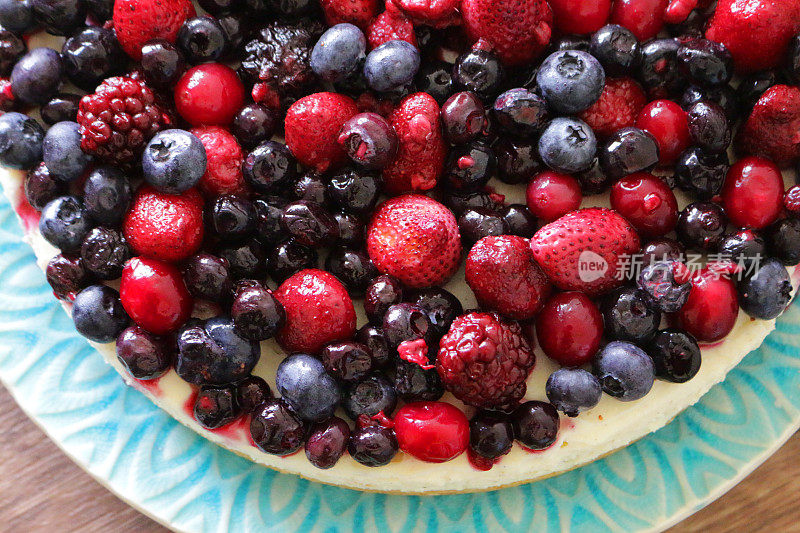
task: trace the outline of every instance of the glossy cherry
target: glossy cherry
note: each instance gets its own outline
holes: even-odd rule
[[[656,36],[664,26],[663,16],[670,0],[615,0],[611,16],[611,22],[629,28],[642,43]]]
[[[394,428],[400,449],[423,461],[432,462],[445,462],[453,459],[465,451],[469,442],[469,423],[463,412],[451,404],[443,402],[414,402],[404,406],[397,411],[394,418]]]
[[[553,12],[555,27],[565,34],[588,34],[596,32],[604,25],[610,16],[612,0],[548,0]]]
[[[180,271],[171,264],[152,259],[136,257],[127,262],[123,269],[120,287],[120,296],[123,307],[137,325],[154,334],[161,335],[174,331],[189,318],[194,303],[185,285]]]
[[[553,295],[546,303],[536,319],[535,328],[538,342],[545,354],[563,366],[579,366],[589,362],[599,347],[603,332],[603,318],[597,306],[585,294],[578,292],[564,292]]]
[[[691,140],[687,115],[685,111],[676,103],[669,100],[655,100],[644,107],[639,114],[636,121],[636,127],[649,132],[654,136],[659,148],[659,165],[668,166],[674,163],[682,152],[689,147]]]
[[[732,330],[738,316],[739,308],[735,283],[725,275],[705,268],[692,279],[692,288],[686,303],[677,314],[677,320],[680,327],[691,334],[700,342],[711,343],[721,340]]]
[[[674,194],[667,184],[661,179],[648,173],[636,173],[620,179],[612,187],[610,197],[611,206],[621,214],[632,224],[642,237],[655,237],[664,235],[674,229],[678,216],[677,202]]]
[[[782,175],[778,167],[772,162],[766,159],[755,157],[746,157],[737,161],[728,171],[721,193],[723,206],[731,222],[740,227],[764,228],[776,220],[781,214],[783,203],[784,188]]]
[[[535,176],[528,184],[526,192],[526,201],[529,209],[533,215],[546,221],[552,221],[579,207],[582,199],[581,187],[577,179],[569,175],[552,171],[544,171]]]
[[[800,216],[800,185],[795,185],[788,189],[785,194],[783,198],[784,206],[788,212],[796,216]]]
[[[237,113],[243,105],[245,92],[243,84],[234,70],[225,65],[217,63],[208,63],[194,67],[186,72],[178,82],[175,88],[175,103],[178,113],[193,126],[208,125],[215,125],[224,126],[230,124]]]

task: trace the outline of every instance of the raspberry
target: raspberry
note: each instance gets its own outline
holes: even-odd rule
[[[535,355],[517,323],[505,321],[495,314],[473,312],[455,319],[448,333],[441,340],[437,363],[437,370],[447,390],[463,402],[479,407],[492,408],[511,406],[520,400],[526,394],[526,381],[535,364]]]
[[[368,44],[369,51],[391,40],[404,40],[417,47],[417,41],[413,24],[403,13],[396,10],[387,10],[382,13],[372,21],[367,29],[366,35]]]
[[[129,164],[138,160],[147,142],[159,131],[170,123],[170,119],[156,102],[154,93],[148,88],[144,81],[128,77],[113,77],[107,79],[97,87],[96,92],[83,97],[80,102],[77,118],[82,136],[81,145],[83,150],[105,161],[121,165]]]
[[[363,30],[366,29],[371,19],[376,15],[378,7],[378,0],[320,0],[320,4],[323,10],[326,22],[330,26],[346,22],[352,23]]]
[[[443,28],[457,24],[460,20],[460,16],[458,11],[460,0],[392,0],[386,4],[388,9],[399,9],[416,23],[438,28]]]
[[[248,189],[243,176],[241,167],[244,157],[243,152],[235,137],[225,129],[213,126],[192,129],[191,132],[199,138],[205,148],[207,159],[207,168],[199,183],[200,190],[208,197],[214,197],[229,194],[238,194],[245,193]]]
[[[633,126],[639,113],[647,103],[647,98],[641,86],[631,78],[608,78],[600,98],[590,107],[580,114],[580,118],[590,126],[598,137],[604,138],[625,127]]]

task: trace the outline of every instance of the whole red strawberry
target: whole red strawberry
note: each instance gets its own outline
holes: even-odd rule
[[[203,198],[197,190],[191,189],[179,195],[174,195],[160,192],[145,184],[138,191],[123,223],[123,234],[135,252],[140,255],[169,262],[179,262],[194,254],[202,243],[204,233],[203,218]]]
[[[736,140],[737,149],[741,154],[756,155],[770,159],[781,167],[785,167],[800,159],[800,88],[786,85],[776,85],[767,90],[756,103],[749,117],[739,130]]]
[[[367,245],[368,254],[379,271],[396,277],[407,286],[417,288],[440,285],[449,279],[458,268],[461,252],[461,242],[456,220],[452,212],[440,203],[426,196],[411,194],[390,199],[381,205],[375,213],[368,228]]]
[[[639,237],[630,223],[614,210],[606,208],[588,208],[571,212],[539,229],[531,240],[531,247],[535,259],[553,283],[560,289],[580,291],[590,295],[602,294],[623,284],[627,267],[633,263],[625,265],[624,256],[637,252],[640,247]]]
[[[344,95],[330,92],[319,92],[301,98],[288,109],[285,120],[285,138],[287,146],[300,163],[321,172],[340,167],[347,159],[346,154],[337,141],[343,123],[359,112],[354,100]]]
[[[644,91],[638,83],[632,79],[626,78],[608,78],[600,98],[591,106],[580,114],[580,118],[590,126],[598,137],[604,138],[625,127],[633,126],[639,113],[647,103],[647,98]]]
[[[719,0],[706,32],[707,38],[725,45],[733,56],[737,70],[744,73],[775,68],[784,60],[790,39],[800,32],[800,3],[795,0]]]
[[[484,40],[505,64],[512,66],[527,64],[544,50],[550,41],[553,23],[553,13],[546,0],[462,0],[461,10],[465,28],[469,37],[475,41]]]
[[[314,269],[306,269],[295,274],[282,283],[275,293],[276,297],[284,307],[286,318],[283,328],[278,332],[277,341],[287,352],[303,352],[316,354],[327,344],[351,339],[355,333],[356,317],[353,303],[346,289],[336,277],[325,271]]]
[[[368,45],[368,49],[371,50],[391,40],[404,40],[417,47],[417,41],[413,24],[410,19],[397,9],[390,10],[388,9],[372,20],[367,29],[366,34]]]
[[[175,42],[178,32],[185,20],[196,15],[195,8],[190,0],[116,0],[114,4],[113,17],[114,28],[119,42],[125,52],[136,61],[141,59],[141,48],[148,41],[155,39],[164,39],[170,42]]]
[[[365,30],[372,19],[377,13],[378,5],[378,0],[320,0],[320,4],[322,8],[328,26],[332,26],[337,24],[346,22],[354,24],[363,30]]]
[[[447,147],[441,130],[440,109],[435,99],[426,93],[419,92],[406,96],[389,116],[389,120],[398,136],[398,152],[395,160],[383,169],[384,189],[389,195],[412,191],[426,191],[435,187],[443,169],[447,153]]]
[[[534,260],[528,240],[517,236],[490,236],[479,240],[470,251],[467,258],[465,276],[467,282],[482,307],[491,309],[516,320],[530,319],[538,313],[551,291],[549,281]]]
[[[398,9],[411,19],[416,23],[438,28],[442,28],[459,23],[460,15],[458,11],[460,0],[390,0],[386,5],[388,9]]]
[[[199,183],[200,190],[207,196],[212,197],[228,194],[239,194],[246,193],[248,189],[243,176],[241,167],[244,158],[244,154],[236,139],[228,130],[214,126],[193,128],[191,132],[199,138],[205,148],[207,159],[207,168]]]
[[[474,312],[457,318],[441,341],[437,361],[437,371],[446,389],[464,403],[484,408],[494,408],[510,406],[522,399],[526,392],[526,381],[535,364],[535,356],[518,323],[505,321],[495,314]]]

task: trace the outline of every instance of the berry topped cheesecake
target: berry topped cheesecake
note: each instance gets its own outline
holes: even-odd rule
[[[215,443],[268,467],[342,487],[396,493],[449,493],[485,490],[536,480],[586,464],[655,431],[696,401],[764,340],[794,297],[800,271],[800,4],[795,0],[386,0],[200,0],[0,0],[0,180],[51,287],[79,331],[125,380],[182,423]]]

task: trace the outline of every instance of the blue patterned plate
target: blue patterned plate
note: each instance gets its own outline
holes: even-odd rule
[[[20,240],[21,229],[6,199],[0,205],[0,377],[22,407],[71,458],[124,500],[173,529],[192,532],[319,531],[564,531],[587,532],[660,530],[678,521],[721,495],[770,455],[794,432],[800,422],[800,309],[794,304],[759,350],[750,353],[728,378],[661,430],[608,457],[562,475],[530,484],[486,493],[427,497],[371,494],[317,484],[259,466],[216,446],[176,422],[138,392],[124,385],[115,371],[75,331],[70,320],[54,299],[30,248]]]

